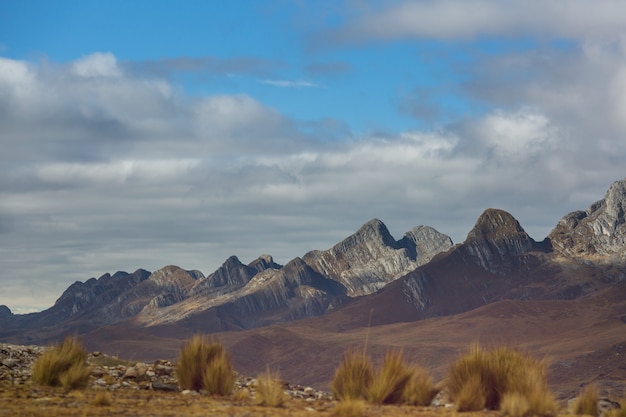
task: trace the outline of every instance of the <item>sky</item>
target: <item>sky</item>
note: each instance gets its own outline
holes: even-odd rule
[[[535,240],[543,240],[567,212],[586,209],[602,197],[612,183],[626,176],[626,2],[619,0],[460,0],[370,1],[284,0],[192,1],[0,0],[0,302],[19,314],[49,308],[70,284],[117,271],[155,270],[170,264],[211,274],[232,254],[246,264],[266,253],[282,264],[313,249],[326,250],[375,217],[383,221],[397,240],[417,225],[430,225],[460,244],[485,208],[507,209]]]

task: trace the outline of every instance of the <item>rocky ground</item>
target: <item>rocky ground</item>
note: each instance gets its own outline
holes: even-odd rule
[[[31,380],[31,366],[45,348],[38,346],[23,346],[0,343],[0,416],[111,416],[120,415],[163,416],[238,416],[242,417],[263,416],[401,416],[416,415],[424,417],[437,416],[458,416],[453,406],[443,396],[438,396],[429,407],[364,405],[364,409],[355,414],[339,412],[338,402],[333,400],[330,393],[303,386],[284,383],[285,393],[289,398],[282,407],[276,408],[258,406],[254,403],[256,378],[238,376],[234,394],[228,398],[216,398],[193,391],[180,389],[175,376],[173,364],[166,360],[158,360],[152,363],[136,362],[131,363],[99,352],[89,354],[88,361],[92,369],[89,387],[83,390],[72,391],[35,385]],[[463,413],[464,416],[500,416],[497,412],[484,411],[475,413]]]
[[[132,363],[97,352],[90,353],[87,360],[93,369],[88,389],[72,391],[35,385],[31,380],[31,366],[45,348],[37,346],[24,346],[0,344],[0,416],[158,416],[228,416],[232,417],[273,416],[328,416],[337,415],[337,401],[333,401],[329,393],[309,387],[284,383],[285,392],[289,398],[281,408],[257,406],[254,401],[256,378],[238,376],[234,395],[228,398],[216,398],[193,391],[180,390],[175,376],[173,364],[166,360],[158,360],[152,363],[136,362]],[[454,413],[452,408],[426,408],[367,405],[363,413],[355,415],[371,416],[434,415],[443,416]],[[475,413],[468,416],[477,415],[486,416],[493,413]],[[101,399],[104,392],[107,400],[103,403]]]

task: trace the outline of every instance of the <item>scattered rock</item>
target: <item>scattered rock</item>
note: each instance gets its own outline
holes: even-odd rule
[[[612,410],[617,409],[621,409],[621,406],[619,402],[613,401],[608,398],[601,398],[598,400],[598,404],[599,416],[602,417],[606,415]]]
[[[170,391],[174,392],[179,390],[178,384],[167,383],[163,383],[163,382],[157,380],[157,381],[152,382],[152,389],[160,391]]]

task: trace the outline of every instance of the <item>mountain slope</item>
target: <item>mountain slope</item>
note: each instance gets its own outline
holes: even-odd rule
[[[408,321],[460,313],[494,302],[507,299],[530,300],[558,300],[578,298],[603,288],[616,280],[613,265],[605,266],[592,263],[587,259],[563,259],[560,252],[554,252],[549,239],[539,243],[530,238],[516,220],[509,213],[495,209],[488,209],[481,215],[463,243],[435,257],[429,262],[388,285],[377,293],[361,298],[338,312],[337,324],[343,329],[355,328],[372,323],[377,325]],[[613,256],[623,256],[625,248],[620,249],[611,242],[624,238],[617,235],[609,243]],[[623,214],[615,221],[620,224]],[[592,240],[593,236],[584,239]]]
[[[194,327],[201,323],[200,331],[208,332],[255,327],[279,321],[295,320],[318,315],[345,303],[352,297],[373,292],[424,263],[437,253],[452,246],[450,238],[427,226],[419,226],[411,230],[399,241],[395,240],[381,221],[375,219],[363,225],[357,232],[326,251],[311,251],[302,258],[295,258],[284,267],[274,262],[271,256],[263,255],[246,266],[235,256],[229,257],[219,269],[205,277],[200,271],[188,271],[176,266],[167,266],[151,274],[146,271],[132,279],[125,273],[119,273],[110,280],[108,276],[74,283],[51,309],[31,315],[13,316],[8,309],[0,311],[6,318],[6,323],[0,323],[0,337],[18,333],[8,331],[19,323],[23,334],[14,341],[37,340],[38,329],[45,326],[47,338],[79,328],[83,329],[126,321],[135,326],[162,326],[178,322]],[[107,286],[115,282],[113,293]]]
[[[304,256],[303,260],[318,272],[339,282],[347,288],[349,296],[353,297],[373,293],[408,272],[429,261],[435,254],[448,249],[453,245],[450,238],[429,227],[419,226],[409,231],[401,241],[394,240],[385,225],[379,219],[373,219],[362,226],[357,232],[326,251],[311,251]]]

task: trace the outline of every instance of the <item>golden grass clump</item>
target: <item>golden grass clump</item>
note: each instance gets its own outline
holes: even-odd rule
[[[438,391],[434,385],[432,377],[428,371],[417,365],[412,365],[410,369],[411,377],[406,386],[403,395],[403,402],[409,405],[424,406],[429,406]]]
[[[397,404],[402,402],[406,388],[412,377],[412,369],[404,363],[402,351],[391,351],[386,354],[382,367],[375,371],[372,382],[368,389],[368,398],[373,402],[381,404]]]
[[[454,400],[456,403],[457,410],[462,412],[467,411],[477,411],[485,408],[486,400],[485,391],[480,376],[476,375],[470,375],[468,378],[454,395]]]
[[[206,368],[203,377],[204,388],[210,395],[228,396],[233,390],[235,382],[235,376],[230,357],[223,349],[222,352],[213,358]]]
[[[98,391],[94,397],[91,403],[95,406],[102,407],[106,407],[111,406],[112,402],[112,397],[109,391]]]
[[[228,395],[232,391],[234,384],[234,376],[230,358],[224,347],[221,343],[213,341],[205,336],[200,335],[196,335],[183,344],[177,364],[176,369],[176,375],[181,388],[199,391],[204,388],[209,394],[216,395]]]
[[[247,388],[243,388],[234,392],[232,395],[232,400],[236,402],[239,402],[244,403],[250,400],[251,398],[250,392]]]
[[[343,361],[336,370],[331,385],[331,390],[334,397],[339,400],[360,399],[366,398],[374,377],[374,369],[372,364],[368,357],[363,353],[355,350],[349,350],[344,355]]]
[[[525,417],[529,415],[530,411],[530,406],[529,402],[526,397],[518,393],[512,392],[514,393],[508,393],[503,396],[501,401],[500,410],[504,415],[512,417]]]
[[[262,375],[257,378],[257,382],[255,398],[255,402],[259,405],[271,407],[279,407],[283,405],[286,400],[286,395],[284,391],[282,382],[280,381],[280,377],[278,373],[272,373],[268,368],[265,374]]]
[[[346,400],[339,402],[335,407],[333,411],[333,416],[338,417],[360,417],[365,416],[367,408],[365,401],[361,399],[346,399]]]
[[[581,415],[585,415],[598,416],[598,407],[599,393],[598,386],[592,383],[584,386],[581,390],[579,395],[576,399],[573,406],[573,410],[574,414]]]
[[[60,375],[59,379],[62,386],[66,389],[77,389],[86,387],[88,383],[91,372],[91,369],[87,366],[85,362],[75,362],[68,370]]]
[[[556,414],[556,403],[552,394],[548,388],[546,367],[545,363],[519,351],[506,347],[500,347],[487,352],[478,346],[473,346],[468,353],[457,359],[450,367],[446,383],[447,388],[459,411],[476,411],[486,408],[494,410],[500,409],[504,395],[516,393],[516,397],[510,398],[506,401],[515,401],[519,405],[521,398],[525,399],[529,406],[528,413],[536,415],[547,416]],[[507,403],[507,407],[512,407],[511,403]]]
[[[32,372],[32,378],[35,383],[51,386],[62,386],[68,389],[73,389],[85,387],[88,383],[90,371],[86,361],[87,356],[87,352],[77,337],[71,336],[65,338],[61,344],[49,348],[41,355],[33,365]]]

